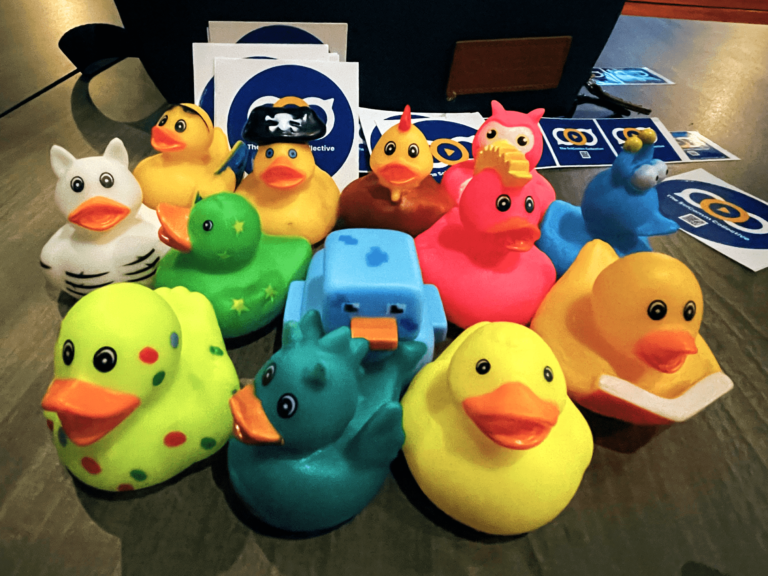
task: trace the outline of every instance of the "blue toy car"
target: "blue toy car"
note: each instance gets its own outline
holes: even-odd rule
[[[311,260],[306,280],[292,282],[289,289],[284,317],[284,325],[290,321],[299,322],[306,312],[313,309],[319,311],[326,334],[344,325],[351,328],[353,337],[365,337],[369,342],[371,350],[365,359],[365,363],[379,361],[391,353],[399,341],[416,341],[426,344],[427,350],[419,364],[417,370],[433,359],[435,343],[446,339],[447,321],[438,290],[434,285],[424,285],[413,238],[404,232],[375,229],[349,229],[333,232],[327,237],[324,248],[316,253]]]

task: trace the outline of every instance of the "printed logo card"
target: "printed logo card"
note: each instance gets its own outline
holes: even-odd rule
[[[536,168],[537,170],[541,169],[556,168],[560,167],[554,155],[551,144],[543,134],[543,129],[540,124],[538,124],[544,140],[544,145],[542,151],[542,156]]]
[[[685,160],[685,156],[672,135],[658,118],[637,117],[635,118],[613,118],[597,119],[597,122],[615,149],[617,153],[621,152],[624,142],[631,136],[646,128],[652,128],[656,133],[658,139],[654,146],[654,158],[667,162],[680,162]]]
[[[411,113],[412,123],[423,132],[430,146],[430,151],[433,157],[433,168],[431,173],[437,182],[440,182],[445,171],[452,165],[472,158],[472,142],[477,131],[484,121],[482,115],[478,113]],[[389,112],[376,117],[375,125],[366,136],[371,152],[385,131],[399,122],[402,112]]]
[[[328,44],[232,44],[210,43],[193,43],[194,93],[195,102],[205,110],[212,119],[214,115],[214,61],[216,57],[299,60],[316,60],[329,61],[332,55],[328,53]]]
[[[568,166],[581,167],[611,165],[618,153],[608,140],[597,122],[593,119],[577,119],[541,118],[540,125],[558,165],[563,167]]]
[[[338,53],[341,61],[346,61],[347,32],[348,25],[344,23],[309,23],[287,22],[239,22],[209,21],[209,42],[223,43],[304,44],[328,44],[331,52]]]
[[[654,84],[673,85],[673,82],[660,74],[646,67],[610,68],[596,67],[592,69],[592,74],[596,84],[603,86],[640,85]]]
[[[341,190],[358,176],[359,153],[358,142],[359,77],[357,63],[339,63],[333,62],[233,59],[215,58],[215,124],[224,130],[231,146],[238,141],[251,110],[259,106],[273,104],[282,98],[295,97],[302,99],[317,112],[326,125],[326,134],[323,138],[310,142],[317,166],[329,173]]]
[[[685,161],[697,162],[739,160],[739,158],[721,147],[696,131],[671,132],[671,134],[674,138],[684,154]]]
[[[719,179],[701,168],[693,171],[670,177],[657,186],[662,214],[678,223],[683,231],[753,271],[758,271],[768,267],[768,203],[742,191]]]

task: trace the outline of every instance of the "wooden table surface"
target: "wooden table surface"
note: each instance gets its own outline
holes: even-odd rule
[[[331,533],[311,539],[289,540],[253,531],[230,509],[220,457],[158,490],[112,499],[77,487],[59,462],[39,405],[53,372],[52,352],[61,318],[69,306],[46,286],[37,261],[43,244],[65,221],[53,204],[54,177],[48,161],[51,144],[62,145],[77,157],[101,154],[111,137],[124,139],[133,165],[151,152],[148,133],[164,103],[137,61],[122,62],[88,83],[75,76],[0,120],[0,242],[2,294],[0,316],[0,574],[5,575],[323,575],[589,575],[760,576],[768,574],[768,272],[754,273],[682,233],[652,240],[655,248],[685,261],[701,281],[705,303],[702,332],[726,372],[735,382],[735,390],[687,422],[662,429],[645,429],[590,416],[597,447],[582,485],[569,507],[551,524],[519,538],[490,538],[464,532],[433,513],[413,491],[400,465],[373,502],[353,521]],[[671,130],[698,130],[740,157],[742,161],[670,166],[672,175],[700,167],[746,191],[768,200],[768,111],[768,27],[622,17],[597,65],[648,66],[677,82],[674,86],[611,88],[615,95],[649,105]],[[598,168],[543,171],[561,198],[576,203]],[[273,350],[274,333],[230,352],[241,377],[251,378]]]

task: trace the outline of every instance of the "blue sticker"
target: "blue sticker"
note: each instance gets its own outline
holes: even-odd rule
[[[657,141],[654,145],[654,158],[667,162],[674,162],[683,160],[672,146],[669,141],[652,119],[648,118],[623,118],[617,119],[609,118],[607,119],[597,119],[598,123],[615,148],[616,152],[621,152],[624,143],[628,137],[635,135],[641,130],[649,128],[653,129],[657,135]]]
[[[379,246],[373,246],[370,250],[365,256],[367,267],[377,267],[385,263],[389,260],[388,254],[382,250]]]
[[[695,132],[690,132],[684,131],[682,132],[673,132],[671,133],[688,158],[693,161],[716,160],[726,160],[731,159],[728,155],[724,153],[712,146]]]
[[[598,125],[591,119],[564,119],[542,118],[540,122],[540,126],[551,146],[558,161],[561,166],[582,166],[611,165],[617,156],[602,134]]]
[[[592,74],[596,84],[603,86],[638,85],[645,84],[670,84],[670,82],[650,69],[642,67],[628,67],[626,68],[593,68]]]
[[[249,32],[238,41],[237,44],[250,43],[277,44],[323,44],[322,40],[305,30],[296,27],[284,25],[268,25]]]
[[[292,96],[305,100],[315,111],[326,125],[327,132],[324,137],[309,143],[315,158],[316,165],[333,176],[343,166],[355,142],[355,123],[351,108],[341,89],[329,78],[317,70],[299,65],[279,65],[260,72],[249,79],[240,89],[233,99],[227,119],[227,131],[231,147],[240,138],[250,109],[257,101],[263,99],[275,101],[283,97]]]
[[[206,85],[201,94],[198,104],[206,112],[212,120],[214,117],[214,99],[215,87],[214,78],[211,78]],[[252,56],[245,59],[256,59],[275,60],[277,58],[265,56]]]
[[[430,144],[430,148],[433,158],[433,168],[431,174],[439,184],[445,171],[452,165],[472,158],[472,142],[476,133],[476,129],[461,123],[444,120],[433,119],[417,114],[412,114],[412,121],[422,132]],[[375,126],[370,137],[371,150],[375,147],[381,136],[380,130]],[[395,121],[400,119],[401,115],[399,114],[385,119],[385,121]]]
[[[739,191],[700,181],[678,180],[667,180],[657,186],[661,211],[663,215],[678,222],[683,230],[696,237],[723,245],[758,250],[768,249],[768,204]]]

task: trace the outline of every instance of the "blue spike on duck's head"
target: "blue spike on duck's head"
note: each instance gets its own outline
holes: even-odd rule
[[[658,184],[665,178],[668,172],[666,164],[661,160],[653,159],[654,147],[657,137],[656,132],[649,128],[640,131],[635,135],[630,136],[624,143],[623,150],[614,162],[611,169],[612,179],[615,185],[624,187],[631,194],[644,193]]]

